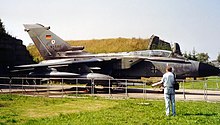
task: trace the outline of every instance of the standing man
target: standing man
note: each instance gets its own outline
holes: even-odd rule
[[[170,114],[170,103],[172,107],[172,115],[174,116],[176,115],[175,106],[175,91],[174,87],[175,79],[174,74],[172,72],[172,67],[167,66],[166,71],[166,72],[163,76],[163,77],[160,82],[156,83],[151,86],[154,86],[160,84],[162,84],[163,82],[164,92],[165,105],[166,111],[166,115],[169,116]]]

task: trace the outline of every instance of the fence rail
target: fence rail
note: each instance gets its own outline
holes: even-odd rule
[[[41,78],[19,77],[13,77],[11,78],[7,77],[0,77],[0,94],[17,94],[37,96],[56,97],[79,97],[83,94],[94,96],[101,96],[109,98],[142,98],[146,99],[157,98],[163,98],[162,90],[158,88],[152,88],[148,82],[142,82],[136,79],[96,79],[74,78]],[[220,77],[209,77],[202,80],[182,80],[178,83],[180,83],[180,90],[176,90],[176,98],[180,100],[189,100],[193,99],[202,100],[220,101],[220,90],[219,85],[220,81]]]

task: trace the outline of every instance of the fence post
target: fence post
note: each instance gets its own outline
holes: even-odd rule
[[[32,96],[35,96],[36,90],[36,86],[35,88],[36,82],[36,78],[31,79],[33,80],[34,86],[34,92],[33,90],[34,95]]]
[[[110,86],[111,88],[110,82],[111,82],[109,78],[108,82],[109,80],[109,98],[111,98],[111,89]]]
[[[183,91],[184,101],[186,99],[185,92],[185,80],[183,80]]]
[[[218,78],[220,77],[216,77],[216,90],[220,89],[219,88],[219,86],[218,81],[219,81]]]
[[[76,79],[76,99],[78,95],[78,79]]]
[[[145,98],[146,92],[146,84],[147,83],[143,82],[143,100],[147,99]]]
[[[11,89],[13,88],[11,88],[12,82],[12,78],[10,78],[9,83],[10,84],[9,87],[9,92],[11,96],[12,92],[11,94],[12,91]]]
[[[207,100],[207,84],[205,79],[204,84],[204,100],[208,101]]]
[[[62,87],[62,99],[63,97],[64,88],[63,84],[64,86],[63,79],[62,77],[62,83],[61,81]]]
[[[196,80],[192,80],[192,89],[194,89],[194,81]]]
[[[94,79],[91,79],[91,93],[93,97],[94,95]]]
[[[126,84],[126,95],[128,98],[128,86],[127,79],[125,80]]]
[[[22,76],[22,95],[24,95],[23,89],[24,91],[23,83],[24,81]]]
[[[49,87],[49,83],[50,83],[48,78],[47,83],[47,97],[49,97],[49,92],[50,94],[49,90],[50,92]]]

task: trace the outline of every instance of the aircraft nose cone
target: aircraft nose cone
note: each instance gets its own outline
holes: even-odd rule
[[[204,63],[200,63],[199,66],[199,76],[203,77],[210,76],[216,76],[220,74],[220,69],[214,66]]]

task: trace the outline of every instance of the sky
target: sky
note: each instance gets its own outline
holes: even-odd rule
[[[32,43],[32,41],[29,36],[24,30],[23,24],[32,24],[39,23],[46,26],[50,26],[52,31],[63,39],[66,40],[80,40],[91,39],[114,38],[122,37],[129,38],[135,37],[138,38],[150,38],[152,34],[159,36],[161,39],[171,43],[178,42],[180,45],[182,52],[192,52],[193,48],[198,53],[208,53],[210,60],[216,60],[218,55],[220,52],[219,40],[220,30],[220,0],[140,0],[40,0],[0,0],[0,17],[8,33],[17,38],[22,40],[25,45]]]

